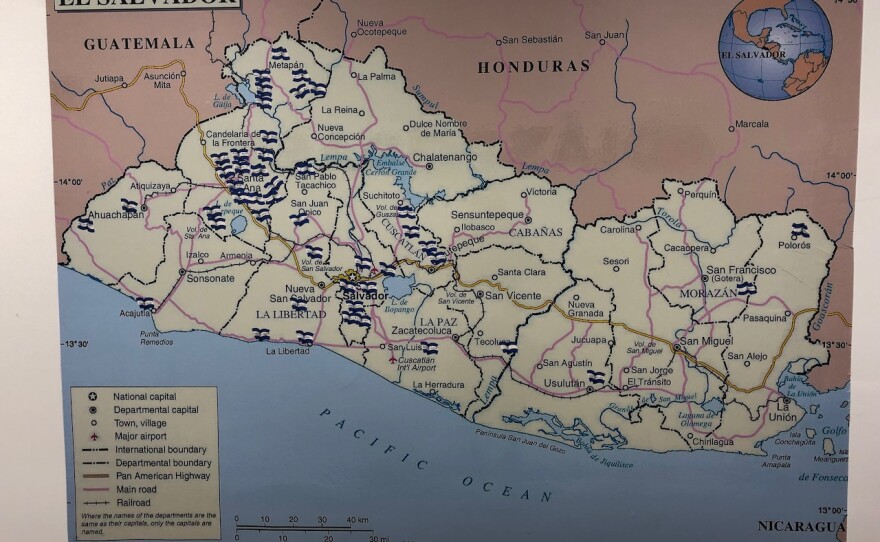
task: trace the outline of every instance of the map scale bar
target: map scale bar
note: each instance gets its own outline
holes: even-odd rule
[[[283,532],[293,532],[297,531],[306,532],[361,532],[374,533],[375,529],[353,528],[349,526],[316,526],[312,525],[308,526],[262,525],[236,525],[235,531],[260,531]]]

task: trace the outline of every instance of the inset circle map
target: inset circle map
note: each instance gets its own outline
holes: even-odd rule
[[[722,68],[729,79],[739,90],[752,97],[764,100],[784,100],[798,95],[808,90],[821,78],[830,60],[832,49],[832,33],[828,19],[821,7],[812,0],[744,0],[735,6],[725,21],[719,39],[719,54]]]

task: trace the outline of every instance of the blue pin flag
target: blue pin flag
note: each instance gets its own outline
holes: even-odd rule
[[[304,346],[312,346],[314,339],[314,333],[298,330],[296,332],[298,342]]]
[[[265,328],[252,328],[253,335],[255,340],[259,342],[264,342],[270,340],[270,330]]]
[[[737,283],[736,288],[738,295],[752,295],[757,294],[757,289],[754,283],[750,282]]]

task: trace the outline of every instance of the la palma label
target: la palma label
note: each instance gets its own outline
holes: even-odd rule
[[[145,10],[201,9],[241,9],[243,0],[54,0],[54,7],[57,12],[106,11]]]

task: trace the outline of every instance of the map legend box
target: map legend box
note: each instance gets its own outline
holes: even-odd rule
[[[216,387],[71,387],[76,528],[76,540],[187,539],[220,539],[220,524],[217,392]]]

